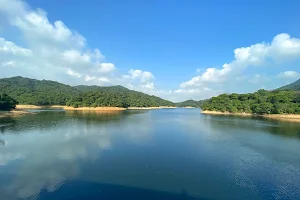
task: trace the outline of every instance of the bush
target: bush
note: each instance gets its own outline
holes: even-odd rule
[[[14,108],[15,108],[18,103],[16,100],[5,94],[1,94],[0,97],[0,110],[10,110]]]

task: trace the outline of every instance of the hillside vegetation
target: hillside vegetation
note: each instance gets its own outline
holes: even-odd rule
[[[255,93],[241,94],[235,94],[237,93],[229,94],[224,94],[214,97],[210,99],[201,106],[202,110],[217,111],[235,113],[241,113],[266,114],[300,114],[300,93],[290,90],[285,91],[283,90],[269,91],[263,90],[259,90]]]
[[[73,87],[82,93],[66,102],[66,105],[70,105],[75,107],[79,106],[86,107],[101,107],[105,106],[130,107],[145,107],[168,106],[175,106],[174,103],[152,95],[148,95],[144,93],[130,90],[122,86],[110,86],[106,87],[94,86],[84,86],[79,86]]]
[[[18,77],[14,77],[10,78],[6,78],[0,79],[0,87],[1,91],[2,91],[18,101],[20,104],[41,105],[41,106],[48,105],[65,105],[67,100],[71,99],[72,97],[81,94],[78,90],[70,86],[59,83],[54,81],[44,80],[37,80],[28,78]]]
[[[19,77],[6,78],[0,79],[0,90],[15,99],[21,104],[26,104],[42,106],[55,105],[65,105],[77,107],[96,107],[101,106],[124,107],[134,106],[135,107],[169,106],[174,106],[174,103],[155,96],[148,95],[141,92],[133,91],[121,86],[111,86],[107,87],[93,86],[84,86],[82,85],[74,87],[53,81],[31,79],[18,76]]]
[[[187,100],[185,101],[176,103],[174,104],[178,107],[192,107],[199,108],[208,100],[201,100],[197,101],[193,100]]]
[[[289,90],[300,91],[300,79],[292,83],[279,88],[276,90]]]

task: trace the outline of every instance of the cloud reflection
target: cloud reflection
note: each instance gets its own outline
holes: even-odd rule
[[[11,180],[6,186],[0,187],[0,193],[10,199],[21,198],[36,197],[43,188],[50,192],[55,190],[61,186],[65,181],[75,179],[81,172],[79,167],[85,163],[92,162],[98,159],[103,151],[113,148],[113,142],[115,137],[122,137],[126,140],[137,142],[143,140],[148,137],[149,127],[146,126],[148,118],[136,118],[140,128],[131,131],[132,126],[123,126],[119,121],[121,116],[123,119],[130,118],[129,114],[124,114],[85,113],[78,114],[70,112],[59,115],[44,113],[33,116],[17,119],[14,125],[10,124],[8,129],[4,131],[4,135],[0,136],[5,145],[0,146],[0,175],[2,166],[9,168],[17,162],[17,168],[11,170],[12,175]],[[122,130],[129,135],[122,135],[118,130]]]

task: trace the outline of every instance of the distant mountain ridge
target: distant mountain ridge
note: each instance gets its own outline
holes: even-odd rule
[[[185,101],[176,103],[174,104],[178,107],[192,107],[199,108],[208,100],[201,100],[197,101],[193,100],[187,100]]]
[[[106,106],[127,107],[131,106],[140,107],[165,106],[175,106],[173,102],[151,95],[153,96],[140,92],[130,90],[122,86],[109,86],[105,87],[99,86],[87,86],[83,85],[75,86],[74,87],[54,81],[46,80],[39,80],[16,76],[17,77],[5,78],[0,79],[0,92],[7,94],[18,101],[19,104],[42,105],[65,105],[77,107],[87,106],[88,107]]]
[[[281,87],[276,90],[289,90],[300,91],[300,79],[292,83]]]

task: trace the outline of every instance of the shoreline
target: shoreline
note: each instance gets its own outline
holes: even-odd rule
[[[169,106],[171,107],[165,106],[161,106],[157,107],[128,107],[127,110],[148,110],[163,109],[173,109],[178,107],[173,107]]]
[[[34,113],[22,110],[16,109],[12,109],[14,110],[6,111],[0,111],[0,118],[9,117],[14,117],[21,116],[27,114],[34,114]]]
[[[300,122],[300,114],[268,114],[260,115],[249,113],[234,113],[224,112],[216,111],[212,111],[204,110],[206,111],[201,111],[202,114],[215,115],[224,115],[241,116],[247,116],[262,117],[271,119],[275,119],[284,120]]]
[[[132,110],[148,110],[157,109],[161,109],[168,108],[166,109],[178,108],[176,107],[167,106],[151,107],[130,107],[126,108],[118,107],[80,107],[76,108],[69,106],[51,105],[53,106],[44,106],[26,105],[17,105],[16,108],[19,109],[49,109],[53,108],[67,110],[86,110],[105,111],[113,111]]]
[[[67,111],[72,110],[77,111],[75,110],[82,111],[119,111],[126,110],[126,108],[116,107],[80,107],[76,108],[68,106],[58,106],[54,107],[51,108],[61,108]]]

